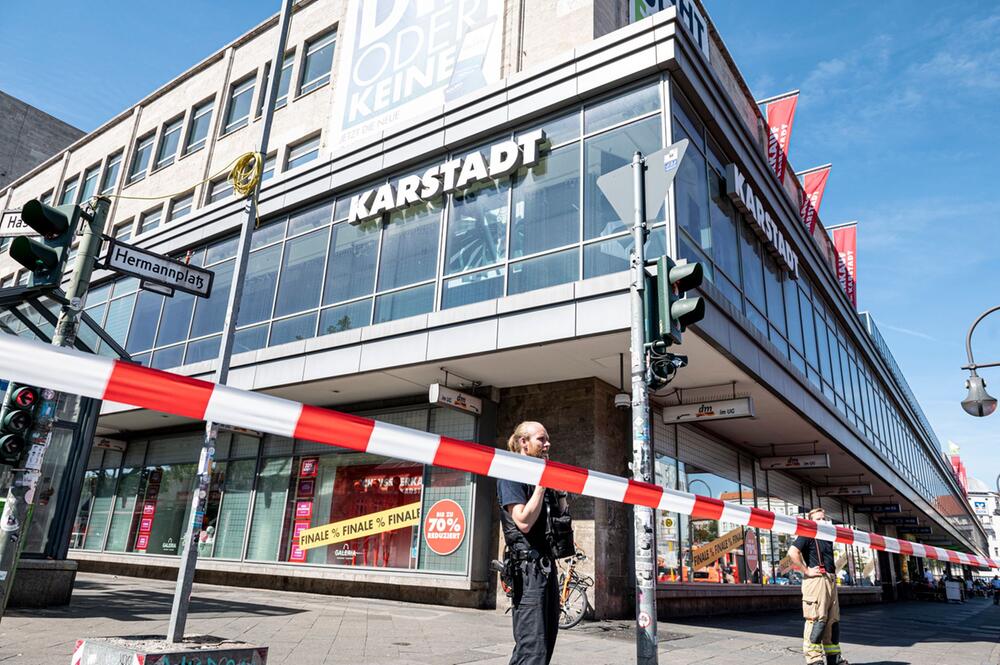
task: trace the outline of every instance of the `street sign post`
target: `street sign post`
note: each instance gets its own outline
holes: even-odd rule
[[[31,236],[37,236],[40,234],[22,221],[20,208],[15,210],[5,210],[0,213],[0,237]]]
[[[206,298],[210,296],[214,275],[212,271],[200,268],[112,239],[102,266],[113,271],[130,275],[141,279],[149,290],[166,295],[164,289],[177,290]],[[159,289],[151,285],[161,285]]]
[[[596,180],[599,188],[622,220],[632,219],[632,249],[630,258],[631,358],[632,398],[631,402],[633,459],[632,472],[635,481],[654,483],[652,439],[650,435],[645,312],[643,292],[646,287],[644,246],[648,233],[646,222],[658,216],[687,146],[686,139],[644,157],[640,152],[634,152],[632,163],[602,176]],[[633,506],[634,530],[637,664],[654,665],[658,662],[656,612],[656,553],[653,509],[647,507]]]

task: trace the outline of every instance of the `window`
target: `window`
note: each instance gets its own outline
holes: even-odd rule
[[[320,137],[319,135],[303,141],[290,147],[286,163],[286,170],[295,168],[311,161],[317,158],[319,150]]]
[[[161,206],[144,213],[140,216],[137,233],[140,234],[150,231],[158,227],[160,223],[162,215],[162,206]]]
[[[188,154],[204,146],[207,137],[209,133],[214,102],[213,100],[209,100],[193,108],[184,151],[184,154]]]
[[[125,242],[131,239],[133,220],[129,220],[124,222],[114,225],[113,230],[113,237],[117,240]]]
[[[83,183],[79,200],[86,201],[93,197],[95,193],[100,172],[100,164],[96,164],[85,172],[83,178]]]
[[[105,169],[104,175],[101,184],[101,194],[107,194],[112,192],[116,185],[121,166],[123,152],[119,152],[108,159]]]
[[[179,219],[189,214],[192,209],[194,196],[192,192],[173,200],[170,205],[170,212],[167,221]]]
[[[539,164],[533,167],[519,169],[513,180],[513,198],[510,249],[511,258],[517,258],[580,241],[580,181],[579,164],[580,152],[579,143],[573,143],[543,156]]]
[[[60,205],[75,204],[79,178],[78,176],[74,176],[71,178],[66,180],[63,186],[62,194],[60,198]]]
[[[137,141],[132,159],[128,180],[129,184],[140,181],[145,177],[147,169],[149,165],[155,135],[151,133]]]
[[[273,153],[266,158],[262,168],[261,181],[262,182],[266,181],[273,177],[275,173],[276,157],[276,153]]]
[[[243,80],[232,85],[224,129],[224,134],[247,125],[249,120],[255,84],[255,75],[251,75]]]
[[[44,204],[48,205],[52,203],[53,197],[53,191],[51,190],[44,193],[39,197],[39,201]]]
[[[19,286],[27,286],[30,274],[27,270],[18,272],[16,284]]]
[[[332,64],[336,32],[332,31],[306,43],[305,57],[302,69],[299,94],[303,94],[319,87],[329,81]]]
[[[278,85],[277,96],[275,106],[275,110],[281,108],[287,104],[292,72],[295,56],[294,52],[286,55],[283,62]],[[258,107],[256,113],[258,117],[262,114],[266,103],[266,99],[269,92],[271,64],[269,61],[265,66],[264,82],[259,97]]]
[[[183,117],[179,117],[163,126],[161,137],[155,165],[157,169],[165,167],[173,163],[176,155],[179,143],[181,130],[183,122]]]
[[[208,203],[219,201],[231,195],[233,191],[233,186],[228,180],[228,176],[224,176],[214,181],[210,182],[209,189]]]

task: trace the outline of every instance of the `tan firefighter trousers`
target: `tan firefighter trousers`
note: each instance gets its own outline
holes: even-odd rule
[[[838,596],[835,575],[826,574],[804,579],[802,584],[803,604],[803,616],[805,620],[803,649],[807,665],[827,663],[827,656],[832,656],[831,661],[838,662],[840,653],[839,636],[834,637],[834,626],[840,619]],[[820,642],[814,642],[812,637],[815,622],[826,622]]]

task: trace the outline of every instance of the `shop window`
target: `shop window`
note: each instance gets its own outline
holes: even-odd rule
[[[437,199],[430,202],[412,205],[391,214],[383,230],[382,247],[378,278],[378,290],[387,290],[433,278],[436,272],[437,264],[439,228],[443,200]]]
[[[221,339],[220,335],[213,337],[190,342],[187,347],[184,363],[189,364],[216,359],[218,356]]]
[[[281,271],[275,302],[274,315],[281,316],[313,308],[319,305],[329,231],[324,228],[286,241],[282,260]]]
[[[800,309],[806,360],[811,368],[817,368],[819,363],[817,349],[815,322],[812,304],[805,292],[800,291],[799,296]]]
[[[741,250],[741,261],[743,273],[743,290],[748,301],[758,313],[762,313],[765,309],[766,300],[761,250],[760,243],[756,236],[747,224],[741,224],[740,244]],[[755,316],[751,316],[749,307],[748,315],[760,329]],[[762,331],[766,334],[767,329],[765,321]]]
[[[717,520],[688,518],[687,540],[682,576],[684,581],[724,583],[751,583],[760,581],[759,552],[753,552],[748,561],[747,549],[757,550],[757,529],[748,529],[738,524]],[[711,473],[692,464],[684,464],[686,491],[723,500],[727,502],[750,506],[754,506],[754,492],[751,488]],[[754,542],[747,547],[747,539]]]
[[[232,280],[234,265],[233,260],[210,267],[215,273],[211,297],[207,298],[197,298],[191,331],[191,337],[199,337],[221,332],[224,320]]]
[[[704,133],[704,126],[698,116],[690,105],[685,97],[676,86],[671,86],[671,95],[673,121],[672,125],[673,131],[672,139],[675,142],[687,136],[695,146],[704,149],[703,139]]]
[[[801,585],[802,579],[801,571],[794,570],[791,561],[788,557],[788,551],[796,538],[795,534],[787,534],[770,531],[764,541],[765,550],[762,556],[762,581],[766,584],[789,585]],[[772,492],[771,496],[760,498],[763,504],[766,498],[767,509],[774,513],[793,517],[798,516],[803,512],[798,500],[775,497]]]
[[[634,154],[637,150],[647,155],[662,148],[661,123],[659,116],[655,116],[625,126],[589,139],[585,140],[586,171],[584,213],[584,238],[588,239],[627,231],[631,226],[632,220],[625,221],[621,220],[597,185],[598,177],[631,163]],[[690,162],[691,151],[687,151],[681,169]],[[656,211],[658,220],[664,219],[664,210]],[[702,180],[704,180],[704,163],[702,162]],[[651,216],[655,211],[647,211]]]
[[[227,462],[225,466],[225,474],[219,483],[220,502],[215,517],[207,522],[202,540],[203,545],[209,556],[227,559],[242,559],[243,546],[249,521],[249,508],[251,500],[256,463],[255,458]]]
[[[658,82],[645,87],[605,101],[586,107],[584,111],[585,132],[588,134],[655,111],[660,110],[660,91]],[[654,150],[660,149],[658,145]]]
[[[518,132],[518,137],[528,134],[538,129],[544,130],[547,141],[551,146],[557,146],[580,137],[580,112],[576,111],[570,114],[548,120],[542,123]]]
[[[533,167],[520,169],[514,178],[510,253],[512,259],[578,242],[580,238],[580,203],[579,144],[572,144],[556,150],[543,157],[540,163]]]
[[[120,345],[124,344],[128,333],[129,323],[132,317],[132,313],[136,298],[136,293],[130,295],[112,300],[109,304],[104,329],[113,340]]]
[[[504,281],[506,270],[503,266],[462,275],[443,281],[441,308],[446,309],[502,297],[504,293]]]
[[[288,219],[287,232],[289,237],[294,236],[330,223],[334,206],[332,201],[320,205],[308,208],[292,214]]]
[[[260,349],[266,347],[269,328],[268,324],[261,325],[236,331],[234,338],[233,353],[241,353],[259,350]]]
[[[129,536],[138,520],[138,494],[143,474],[141,465],[147,444],[141,442],[130,442],[123,463],[112,509],[111,523],[104,551],[117,552],[124,552],[128,544]]]
[[[679,227],[685,230],[698,246],[708,253],[712,252],[711,222],[708,209],[709,195],[708,178],[705,159],[699,150],[692,145],[686,152],[676,175],[674,186],[677,222]]]
[[[145,290],[139,293],[133,315],[126,346],[126,350],[130,353],[141,351],[153,347],[154,338],[156,334],[160,311],[164,300],[164,296]]]
[[[584,279],[606,274],[628,270],[633,241],[631,234],[596,243],[591,243],[584,246],[583,262],[584,266]],[[654,261],[660,256],[665,255],[665,227],[661,226],[651,230],[644,247],[644,254],[646,261]]]
[[[256,497],[254,503],[246,560],[273,561],[278,560],[279,548],[282,542],[286,503],[289,498],[289,484],[292,477],[292,459],[288,457],[263,460],[256,484]]]
[[[506,258],[507,224],[509,218],[508,201],[510,182],[509,177],[498,181],[493,180],[476,184],[462,191],[457,191],[453,194],[447,234],[445,274],[453,274],[495,264]]]
[[[782,283],[785,277],[782,270],[770,255],[764,255],[764,280],[766,293],[767,315],[769,323],[777,329],[783,337],[786,333],[787,329],[786,325]]]
[[[196,296],[179,291],[171,298],[165,299],[159,324],[157,328],[156,346],[164,346],[183,341],[187,339]]]
[[[152,355],[149,366],[155,369],[160,369],[165,370],[180,366],[183,362],[184,352],[183,344],[163,349],[156,350]]]
[[[374,286],[376,260],[380,233],[378,223],[371,223],[354,225],[344,222],[333,225],[326,274],[323,304],[330,304],[370,294]]]
[[[317,315],[315,311],[301,315],[272,322],[268,346],[274,346],[282,344],[311,338],[315,336]]]
[[[687,528],[687,516],[679,513],[656,510],[657,579],[658,583],[677,582],[682,579],[682,568],[681,564]],[[678,463],[673,458],[657,453],[654,460],[655,480],[656,484],[667,489],[679,489]],[[680,484],[685,483],[682,477]]]
[[[252,233],[251,244],[251,251],[256,250],[284,239],[287,225],[287,220],[282,220],[257,227]]]
[[[790,279],[786,277],[783,282],[785,313],[787,324],[787,330],[788,340],[792,346],[800,352],[804,350],[803,343],[802,328],[799,307],[798,289],[795,284],[795,280]]]

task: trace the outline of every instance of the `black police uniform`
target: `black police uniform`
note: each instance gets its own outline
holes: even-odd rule
[[[519,504],[527,504],[534,491],[534,486],[500,479],[497,487],[501,513],[501,523],[509,555],[515,559],[517,573],[513,586],[513,633],[515,645],[509,665],[547,665],[551,660],[556,640],[560,610],[557,571],[546,535],[549,511],[558,510],[558,501],[553,490],[546,490],[542,510],[537,520],[527,534],[520,531],[506,507]]]

